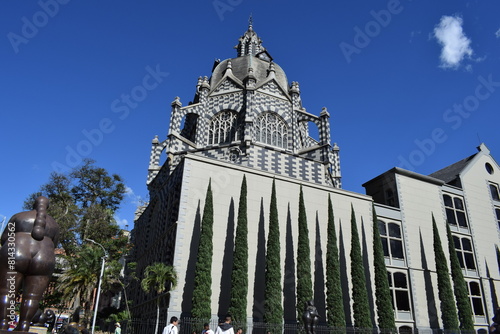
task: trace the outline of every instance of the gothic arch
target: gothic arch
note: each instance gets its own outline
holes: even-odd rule
[[[261,115],[267,112],[270,112],[278,114],[287,124],[290,122],[288,111],[281,108],[277,108],[274,106],[261,106],[255,109],[256,113],[255,114],[260,116]]]
[[[286,149],[288,148],[288,126],[286,122],[280,115],[275,112],[269,111],[260,114],[258,118],[254,121],[255,137],[255,141],[263,143],[269,145],[278,147]]]
[[[237,120],[238,120],[238,113],[233,110],[224,110],[215,114],[210,120],[207,133],[208,135],[208,139],[207,144],[210,145],[221,144],[226,143],[230,143],[235,140],[239,139]]]

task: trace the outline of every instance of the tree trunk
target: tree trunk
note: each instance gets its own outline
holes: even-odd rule
[[[157,314],[156,325],[154,334],[158,334],[159,321],[160,309],[160,299],[158,295],[157,300]]]

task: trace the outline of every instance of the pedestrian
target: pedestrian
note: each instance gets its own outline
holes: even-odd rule
[[[490,333],[495,334],[499,332],[498,329],[498,328],[500,321],[500,307],[497,307],[493,318],[492,319],[493,323],[491,324],[489,329]]]
[[[241,327],[237,329],[236,334],[243,334],[243,330]]]
[[[231,324],[231,316],[227,315],[225,318],[225,321],[218,326],[215,332],[215,334],[234,334],[234,330],[232,325]]]
[[[172,316],[170,320],[170,324],[166,326],[165,327],[162,333],[163,334],[178,334],[178,330],[177,326],[179,322],[179,320],[177,317],[173,316]]]
[[[116,322],[118,323],[115,323],[115,330],[114,334],[121,334],[121,327],[120,323]]]
[[[202,334],[214,334],[213,330],[210,329],[209,323],[205,323],[204,326],[204,330],[203,328]]]

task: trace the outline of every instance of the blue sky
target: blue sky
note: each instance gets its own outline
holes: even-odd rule
[[[237,56],[233,47],[247,28],[249,15],[253,14],[253,27],[274,59],[285,71],[289,81],[299,81],[303,106],[316,115],[326,106],[331,116],[331,138],[339,145],[344,189],[365,193],[361,184],[395,166],[429,174],[476,152],[476,147],[483,141],[495,156],[500,156],[499,128],[500,120],[500,4],[496,1],[407,1],[271,1],[253,0],[155,1],[4,0],[0,17],[0,92],[1,128],[0,219],[20,211],[25,198],[47,181],[51,172],[76,166],[82,157],[91,157],[100,166],[123,177],[130,192],[116,216],[122,227],[133,224],[133,214],[138,199],[147,199],[146,179],[151,141],[156,134],[163,141],[168,130],[170,104],[177,95],[185,106],[193,97],[198,76],[210,76],[214,58],[226,59]]]

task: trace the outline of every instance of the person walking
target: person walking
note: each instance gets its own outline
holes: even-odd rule
[[[223,323],[219,324],[215,332],[215,334],[235,334],[234,331],[233,327],[231,324],[231,320],[232,322],[231,315],[230,317],[229,315],[225,317],[225,321]]]
[[[118,323],[115,323],[115,330],[114,334],[121,334],[121,327],[120,323],[116,322]]]
[[[178,330],[177,326],[179,322],[179,320],[177,317],[173,316],[170,320],[170,324],[166,326],[165,327],[162,333],[163,334],[178,334]]]

